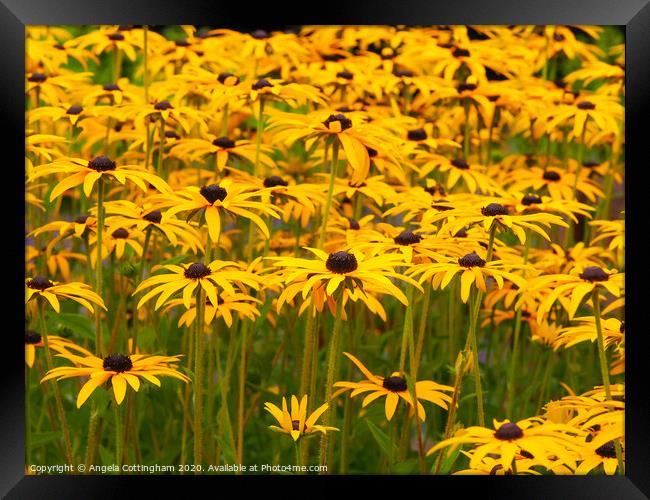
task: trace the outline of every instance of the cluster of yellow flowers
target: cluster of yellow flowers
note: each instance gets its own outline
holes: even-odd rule
[[[80,377],[76,406],[92,401],[86,461],[91,461],[102,441],[95,391],[110,381],[114,398],[117,463],[130,459],[129,445],[138,440],[137,405],[128,398],[126,418],[117,408],[142,379],[160,387],[159,375],[188,382],[173,400],[182,413],[170,426],[181,434],[180,460],[199,464],[229,456],[241,463],[259,440],[246,439],[259,397],[281,391],[300,394],[264,407],[295,442],[298,465],[310,461],[310,443],[303,436],[320,433],[320,464],[349,471],[353,397],[365,392],[359,419],[373,401],[384,396],[388,433],[369,423],[371,433],[386,455],[378,466],[388,471],[416,451],[420,472],[585,474],[602,464],[605,474],[623,473],[623,386],[609,380],[624,373],[624,224],[619,200],[624,174],[624,53],[622,45],[600,45],[605,28],[584,26],[301,27],[297,32],[238,31],[180,26],[157,32],[146,26],[32,27],[27,28],[26,121],[26,364],[39,367],[36,347],[44,347],[44,381]],[[73,437],[60,387],[51,381],[66,457],[74,463]],[[470,443],[469,469],[452,468],[452,454],[440,452],[428,466],[426,457],[446,447]],[[47,333],[72,315],[80,322],[64,336]],[[252,383],[248,371],[256,358],[270,368]],[[350,367],[340,367],[344,354],[366,377],[355,383]],[[371,360],[392,375],[377,376],[356,357]],[[569,397],[559,398],[560,376],[571,384]],[[429,425],[427,414],[445,422],[442,432]],[[577,372],[575,352],[590,352]],[[392,425],[396,414],[404,430],[400,438]],[[428,411],[423,402],[432,402],[447,413]],[[414,432],[418,450],[407,446]],[[473,389],[462,383],[471,372]]]

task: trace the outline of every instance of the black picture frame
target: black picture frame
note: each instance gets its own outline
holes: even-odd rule
[[[643,191],[647,189],[641,174],[649,165],[644,123],[650,114],[650,0],[466,0],[451,2],[416,0],[393,2],[385,0],[348,2],[339,0],[315,4],[313,12],[305,12],[304,5],[293,6],[276,1],[267,3],[184,0],[111,0],[0,0],[0,44],[3,64],[0,73],[0,115],[5,124],[2,173],[8,176],[0,195],[8,256],[2,268],[9,271],[3,301],[4,319],[12,318],[3,330],[1,423],[0,494],[9,498],[116,498],[143,481],[148,495],[188,493],[186,476],[25,476],[24,453],[24,405],[23,348],[19,310],[25,310],[17,291],[24,278],[19,256],[25,254],[19,235],[24,236],[24,224],[16,207],[23,207],[20,167],[24,161],[24,83],[25,25],[53,24],[180,24],[217,25],[242,30],[262,28],[273,29],[302,24],[569,24],[625,26],[626,39],[626,223],[633,237],[627,246],[626,330],[633,333],[627,340],[626,383],[627,476],[599,476],[487,477],[469,476],[273,477],[272,489],[290,496],[311,495],[310,490],[291,490],[299,479],[299,487],[317,487],[317,492],[336,491],[359,480],[408,492],[414,487],[438,496],[447,487],[457,496],[478,488],[482,498],[545,498],[631,499],[650,498],[650,402],[647,389],[648,373],[643,308],[647,293],[648,264],[639,233],[649,228],[644,216]],[[250,476],[218,476],[217,481],[234,481],[234,488],[256,486],[270,477]],[[205,476],[191,479],[200,481],[217,496],[221,483],[205,483]]]

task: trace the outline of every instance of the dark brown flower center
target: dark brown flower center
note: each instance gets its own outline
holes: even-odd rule
[[[474,267],[485,267],[486,261],[484,260],[474,252],[472,252],[458,259],[458,264],[463,267],[469,268]]]
[[[218,138],[213,141],[212,140],[212,144],[218,147],[225,149],[227,149],[235,147],[235,141],[232,140],[227,137],[223,136]]]
[[[39,72],[34,72],[28,77],[28,81],[30,82],[37,83],[41,83],[46,81],[48,77],[44,74]]]
[[[180,39],[182,40],[177,40],[175,41],[175,45],[178,47],[187,47],[191,45],[192,44],[185,39]]]
[[[169,103],[169,101],[164,100],[159,102],[158,102],[154,105],[154,109],[158,110],[162,110],[173,109],[173,107],[171,103]]]
[[[393,69],[393,75],[399,77],[413,77],[414,73],[410,70],[402,68],[397,68],[397,67]]]
[[[563,34],[559,33],[555,33],[553,36],[553,39],[556,41],[560,42],[565,40],[565,36]]]
[[[340,123],[341,130],[345,130],[352,127],[352,121],[343,114],[340,113],[335,115],[331,115],[322,123],[329,129],[331,123],[336,121]]]
[[[223,72],[218,75],[217,81],[218,80],[221,84],[235,85],[239,83],[239,76],[238,78],[235,74],[228,72]]]
[[[452,51],[452,55],[457,58],[464,57],[470,57],[470,51],[466,49],[462,48],[456,48]]]
[[[114,371],[119,373],[131,370],[133,368],[133,364],[129,356],[121,354],[113,354],[104,358],[103,363],[103,367],[105,371]]]
[[[519,439],[523,437],[523,431],[517,424],[513,423],[503,423],[499,428],[494,434],[494,437],[501,440],[512,440]]]
[[[112,33],[108,35],[108,38],[113,41],[122,41],[126,38],[120,33]]]
[[[209,267],[202,263],[193,263],[184,270],[184,276],[189,279],[200,279],[205,277],[211,274]]]
[[[32,278],[27,282],[27,286],[32,289],[43,290],[50,288],[54,285],[50,280],[44,277],[40,276],[35,276],[37,277]]]
[[[172,130],[166,130],[164,133],[165,138],[169,138],[178,139],[180,138],[179,134]]]
[[[591,169],[597,167],[601,164],[595,161],[586,161],[588,162],[583,162],[583,167]]]
[[[452,159],[450,163],[455,167],[460,169],[462,170],[466,170],[470,168],[468,163],[466,160],[459,158],[455,158],[457,159]]]
[[[408,131],[407,136],[408,140],[417,141],[422,141],[427,139],[427,134],[425,130],[421,128],[417,129],[416,129]]]
[[[604,458],[616,458],[616,452],[615,445],[614,441],[609,441],[595,450],[598,455]]]
[[[209,203],[215,203],[217,200],[222,201],[226,198],[227,194],[226,189],[214,184],[210,185],[204,186],[200,189],[200,193]]]
[[[82,106],[76,105],[72,105],[74,106],[70,106],[66,112],[66,114],[71,115],[79,115],[83,110]]]
[[[589,101],[583,101],[577,104],[578,109],[585,110],[592,110],[596,108],[596,105]]]
[[[36,344],[40,342],[41,342],[41,335],[37,332],[33,330],[25,330],[25,344]]]
[[[465,228],[461,228],[461,229],[457,231],[454,235],[454,237],[461,238],[465,238],[469,235],[468,234]]]
[[[300,421],[298,420],[292,420],[292,430],[297,431],[301,430],[300,429]]]
[[[496,94],[495,95],[491,95],[487,96],[488,101],[492,102],[496,102],[500,97],[500,95]]]
[[[604,270],[597,266],[590,266],[585,268],[583,272],[578,276],[586,281],[595,282],[606,281],[609,279],[609,275]]]
[[[143,214],[143,219],[153,223],[159,224],[161,222],[162,216],[161,211],[157,209],[157,210],[152,211],[144,215]]]
[[[401,377],[397,376],[391,376],[383,379],[382,386],[392,392],[403,392],[407,390],[407,383],[405,379]]]
[[[80,224],[86,224],[89,215],[81,215],[75,219],[75,223]]]
[[[99,172],[109,171],[116,170],[116,163],[106,156],[104,155],[100,155],[95,158],[88,163],[88,167]]]
[[[357,220],[350,218],[349,220],[348,218],[349,224],[349,228],[353,230],[359,230],[360,228],[359,222]]]
[[[103,86],[103,90],[108,91],[121,91],[121,89],[118,85],[114,83],[109,83],[111,84],[106,84]]]
[[[540,197],[536,195],[532,194],[527,194],[529,195],[526,195],[522,198],[521,203],[526,206],[529,206],[533,204],[537,204],[542,203],[542,201]]]
[[[346,70],[344,70],[339,72],[335,75],[339,78],[345,79],[347,80],[351,80],[354,78],[354,74]]]
[[[124,239],[128,238],[129,234],[129,233],[126,229],[122,228],[119,228],[112,233],[112,237],[118,239]]]
[[[478,85],[471,83],[462,83],[457,86],[457,90],[460,92],[467,91],[472,91],[476,89]]]
[[[266,87],[271,87],[273,86],[268,80],[264,79],[260,79],[252,85],[252,89],[255,90],[259,90]]]
[[[561,178],[560,174],[557,172],[552,170],[549,170],[545,171],[542,177],[544,180],[556,182],[560,180]]]
[[[357,258],[353,254],[343,251],[339,251],[330,254],[326,262],[326,268],[332,272],[339,274],[344,274],[352,272],[356,270],[358,266]]]
[[[265,179],[264,178],[263,184],[266,188],[270,188],[280,186],[284,186],[284,187],[288,186],[288,182],[284,180],[279,176],[271,176]]]
[[[269,36],[270,36],[268,32],[264,30],[256,30],[251,33],[252,37],[259,40],[269,38]]]
[[[400,245],[405,246],[411,245],[420,242],[422,238],[421,236],[417,235],[410,231],[404,231],[394,238],[394,242]]]
[[[508,209],[504,206],[500,204],[496,203],[491,203],[481,209],[481,213],[485,216],[491,216],[508,215]]]

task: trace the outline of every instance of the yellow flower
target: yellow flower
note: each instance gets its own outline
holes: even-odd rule
[[[406,380],[400,372],[394,372],[388,377],[382,377],[372,374],[356,357],[344,351],[344,354],[357,366],[367,378],[359,382],[352,382],[342,381],[334,383],[334,387],[342,387],[342,391],[351,390],[350,397],[354,397],[365,392],[372,392],[363,399],[362,408],[381,397],[386,397],[385,404],[385,415],[388,421],[392,419],[397,407],[400,397],[413,409],[414,405]],[[452,397],[440,391],[453,392],[453,387],[442,385],[432,381],[415,381],[415,392],[417,400],[417,411],[419,419],[425,422],[426,414],[420,400],[431,402],[447,410]]]
[[[89,285],[82,283],[75,282],[63,284],[51,281],[43,276],[37,276],[25,280],[25,304],[34,298],[41,297],[48,301],[54,310],[58,313],[60,312],[60,306],[58,298],[70,299],[80,304],[92,312],[95,312],[90,302],[98,305],[105,310],[107,310],[101,297],[94,292]]]
[[[249,200],[253,198],[262,196],[264,190],[259,190],[252,186],[234,182],[230,179],[226,179],[218,184],[212,184],[199,188],[192,186],[186,188],[169,196],[165,195],[151,198],[156,208],[167,206],[172,207],[167,211],[167,215],[174,215],[183,211],[192,211],[188,219],[198,212],[203,212],[207,224],[210,237],[213,242],[218,242],[221,231],[221,212],[227,213],[249,219],[269,238],[270,234],[266,223],[255,213],[251,209],[273,217],[279,218],[278,209],[269,203]]]
[[[278,299],[277,308],[279,313],[286,301],[291,301],[299,292],[305,300],[310,293],[318,311],[322,311],[325,300],[334,315],[336,304],[333,294],[343,285],[344,295],[361,299],[371,311],[377,311],[377,300],[366,292],[371,291],[394,296],[404,305],[408,305],[408,300],[402,291],[392,283],[389,277],[409,282],[421,290],[420,286],[410,278],[394,271],[395,266],[405,265],[401,254],[388,254],[367,258],[360,252],[354,250],[350,252],[340,251],[329,254],[319,249],[305,247],[316,256],[316,260],[288,257],[269,257],[270,260],[275,260],[274,266],[287,268],[281,277],[286,286]],[[301,308],[301,313],[307,305],[306,301]]]
[[[191,306],[191,296],[197,286],[201,285],[207,296],[214,305],[219,303],[216,285],[232,296],[237,294],[232,283],[241,288],[246,285],[255,289],[259,289],[259,279],[255,274],[245,271],[241,271],[238,265],[234,262],[216,260],[206,265],[197,261],[187,266],[171,265],[164,265],[163,268],[173,272],[151,276],[140,283],[134,292],[134,295],[147,288],[154,287],[141,298],[137,305],[138,309],[144,304],[155,296],[160,295],[154,308],[158,310],[173,294],[183,290],[183,303],[188,310]]]
[[[63,174],[67,176],[55,186],[50,195],[50,201],[56,198],[68,190],[82,184],[85,195],[90,197],[94,184],[101,179],[115,179],[123,186],[127,180],[132,182],[144,192],[147,192],[147,182],[162,192],[171,192],[171,189],[164,180],[140,166],[136,165],[119,166],[107,156],[101,155],[90,161],[77,158],[63,158],[52,163],[42,165],[35,167],[30,177],[30,181],[45,176],[53,174]]]
[[[326,403],[319,407],[307,418],[307,408],[308,396],[304,395],[299,403],[297,398],[294,394],[291,398],[291,410],[289,411],[285,397],[282,398],[282,409],[267,401],[264,408],[276,419],[280,426],[271,425],[269,428],[277,432],[288,434],[296,441],[302,436],[318,432],[324,434],[328,431],[338,431],[338,428],[329,426],[317,425],[318,418],[328,409],[329,405]]]
[[[407,273],[412,276],[420,275],[419,284],[431,279],[432,287],[444,289],[459,272],[461,272],[460,281],[461,285],[460,294],[462,300],[465,304],[469,298],[471,286],[475,283],[476,287],[487,293],[486,278],[490,277],[494,279],[499,289],[503,288],[505,278],[522,288],[528,283],[524,278],[503,269],[504,268],[523,268],[523,265],[506,264],[502,261],[498,260],[487,262],[476,253],[472,252],[458,259],[448,258],[441,262],[415,264]]]
[[[79,356],[68,353],[62,353],[57,356],[70,360],[79,365],[78,367],[58,367],[51,370],[41,379],[41,383],[54,378],[58,380],[74,377],[89,377],[88,381],[83,385],[78,395],[76,404],[79,409],[96,388],[110,380],[112,385],[114,396],[118,406],[124,399],[128,384],[137,392],[140,387],[140,377],[160,387],[161,383],[157,376],[167,376],[178,379],[186,383],[190,381],[189,377],[177,371],[176,364],[180,356],[168,356],[133,354],[129,355],[117,354],[112,354],[102,359],[92,355]]]
[[[436,451],[449,446],[468,443],[475,445],[470,462],[470,468],[477,468],[485,456],[489,453],[499,454],[498,462],[503,468],[512,470],[512,465],[516,455],[532,455],[536,463],[550,469],[559,463],[571,463],[575,461],[575,455],[583,451],[583,444],[579,438],[585,436],[585,432],[568,425],[552,423],[537,417],[519,421],[515,423],[508,420],[500,422],[495,419],[493,423],[494,429],[477,426],[473,426],[457,431],[454,437],[441,441],[426,452],[428,456]],[[557,458],[552,462],[551,457]]]

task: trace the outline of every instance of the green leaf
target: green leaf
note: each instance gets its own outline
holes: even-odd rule
[[[37,447],[42,446],[58,439],[61,437],[61,433],[57,431],[49,431],[47,432],[38,432],[32,433],[31,438],[31,447]]]
[[[50,319],[50,332],[58,334],[63,333],[63,329],[68,329],[76,336],[80,336],[85,338],[94,339],[94,328],[89,317],[81,314],[67,313],[61,313]]]
[[[373,437],[379,446],[382,451],[389,459],[396,454],[397,448],[393,442],[392,443],[390,439],[387,434],[369,420],[367,418],[365,421]]]
[[[449,453],[449,448],[443,449],[439,452],[444,454],[443,459],[439,473],[440,475],[444,475],[449,474],[455,462],[459,456],[461,451],[461,446],[457,446],[453,452]],[[437,458],[431,471],[435,472],[435,465],[437,462]]]
[[[399,463],[395,464],[393,468],[393,472],[397,474],[410,474],[417,473],[418,469],[418,458],[411,458]]]

